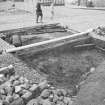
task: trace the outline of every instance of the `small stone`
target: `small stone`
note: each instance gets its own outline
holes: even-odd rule
[[[42,81],[44,82],[39,83],[39,85],[38,85],[41,90],[42,90],[49,87],[49,86],[46,80]]]
[[[25,105],[25,103],[23,99],[21,98],[19,98],[15,100],[11,103],[9,104],[12,105]]]
[[[67,95],[67,91],[64,89],[60,89],[62,92],[65,97]]]
[[[64,103],[67,105],[72,105],[73,101],[72,102],[71,98],[67,97],[64,97]]]
[[[32,92],[34,92],[38,89],[38,85],[37,84],[33,84],[30,88],[29,90]]]
[[[51,86],[50,88],[51,90],[55,90],[55,87]]]
[[[6,101],[9,103],[13,102],[14,98],[10,95],[9,95],[6,97]]]
[[[13,82],[13,86],[17,86],[20,85],[20,81],[16,80]]]
[[[2,74],[0,74],[0,84],[4,83],[6,80],[5,76]]]
[[[29,80],[25,78],[24,77],[24,82],[27,83],[29,83]]]
[[[33,97],[32,93],[28,91],[28,92],[21,96],[24,100],[25,102],[26,103],[33,98]]]
[[[28,90],[30,87],[31,86],[27,83],[23,84],[22,83],[21,87]]]
[[[3,105],[3,101],[1,99],[0,101],[0,105]]]
[[[53,102],[54,98],[54,94],[50,94],[49,99],[50,102]]]
[[[58,100],[63,101],[64,97],[65,96],[60,96],[58,99]]]
[[[22,90],[21,86],[15,86],[15,93],[17,93],[21,91]]]
[[[2,87],[0,90],[0,94],[5,95],[6,93],[4,89]]]
[[[14,100],[18,99],[20,96],[17,94],[13,94],[13,96]]]
[[[60,98],[60,96],[64,96],[63,92],[59,89],[57,90],[57,94]]]
[[[6,87],[10,87],[12,85],[10,81],[6,81],[2,86]]]
[[[15,93],[15,88],[12,86],[8,86],[6,87],[5,88],[6,94],[12,95],[13,93],[14,91]]]
[[[44,89],[46,90],[43,90],[40,96],[44,99],[48,98],[50,94],[50,91],[48,89]]]
[[[31,100],[26,104],[29,105],[38,105],[37,99],[33,99]]]
[[[0,78],[3,78],[4,76],[4,74],[0,74]]]
[[[74,92],[73,94],[74,91],[69,89],[67,91],[67,95],[65,95],[70,97],[73,96]]]
[[[54,95],[53,102],[56,103],[59,98],[55,93]]]
[[[14,66],[13,68],[10,64],[9,71],[9,75],[14,75],[15,73],[15,71]]]
[[[25,77],[20,77],[19,79],[21,84],[24,84],[25,83],[24,78]]]
[[[4,100],[6,99],[6,95],[2,95],[1,99]]]
[[[9,105],[9,103],[7,101],[3,100],[3,105]]]
[[[90,69],[90,73],[93,73],[95,71],[95,67],[91,67]]]
[[[11,76],[9,81],[12,83],[15,81],[15,76]]]
[[[15,77],[15,80],[17,80],[21,77],[18,75],[13,76]]]
[[[20,97],[26,93],[30,91],[24,89],[22,90],[18,93]]]
[[[63,101],[57,101],[57,105],[65,105]]]
[[[48,100],[50,99],[44,99],[46,100],[41,99],[39,100],[38,101],[38,105],[52,105],[50,101]]]

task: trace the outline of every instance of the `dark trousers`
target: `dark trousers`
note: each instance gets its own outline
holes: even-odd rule
[[[42,22],[43,16],[42,12],[36,12],[36,20],[37,24],[40,16],[40,22]]]

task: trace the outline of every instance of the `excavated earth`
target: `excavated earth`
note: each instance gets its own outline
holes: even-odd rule
[[[17,67],[18,74],[23,75],[30,79],[33,79],[34,77],[34,68],[41,76],[39,77],[43,77],[46,78],[49,82],[49,83],[58,88],[70,89],[71,96],[75,96],[77,97],[74,101],[73,105],[105,105],[105,81],[105,58],[105,54],[99,50],[95,48],[85,48],[79,49],[81,48],[75,49],[71,49],[68,44],[67,46],[63,46],[56,48],[39,52],[38,53],[34,52],[34,49],[20,52],[16,53],[18,54],[13,54],[15,57],[20,59],[23,63],[20,65],[21,67],[19,67],[19,61],[13,65],[17,65]],[[26,66],[33,69],[32,70],[22,70],[24,71],[23,74],[21,68],[22,68],[22,64],[28,65]],[[95,73],[89,75],[85,75],[90,71],[91,68],[95,68]],[[29,40],[22,44],[28,44],[32,41],[30,40]],[[86,81],[81,85],[79,84],[84,81]],[[18,71],[19,68],[20,71]]]
[[[31,54],[25,54],[19,55],[19,58],[25,62],[28,66],[33,68],[37,70],[41,75],[45,76],[50,83],[57,87],[61,88],[70,89],[72,91],[72,95],[76,95],[78,91],[78,88],[75,87],[80,84],[80,82],[85,80],[87,77],[88,76],[83,76],[88,72],[89,72],[92,67],[96,67],[105,60],[105,55],[99,52],[98,50],[94,49],[76,49],[78,50],[69,49],[66,45],[66,49],[65,47],[60,47],[53,50],[44,51],[37,53],[33,54],[32,52],[32,55],[30,50],[29,53]]]

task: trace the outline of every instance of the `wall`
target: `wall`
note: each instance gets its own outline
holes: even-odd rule
[[[105,0],[92,0],[94,5],[97,7],[105,7]]]

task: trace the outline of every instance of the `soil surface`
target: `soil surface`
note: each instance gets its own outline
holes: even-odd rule
[[[89,72],[90,68],[92,67],[96,67],[102,62],[105,60],[105,55],[99,52],[98,50],[94,49],[71,50],[67,48],[65,49],[62,48],[62,51],[58,49],[54,50],[47,51],[36,54],[32,54],[31,56],[31,52],[30,50],[30,55],[28,55],[24,53],[24,55],[19,56],[27,65],[32,67],[38,71],[42,75],[47,77],[48,81],[50,81],[54,86],[68,89],[72,90],[75,95],[76,91],[76,85],[77,85],[87,77],[82,77],[85,73]]]

